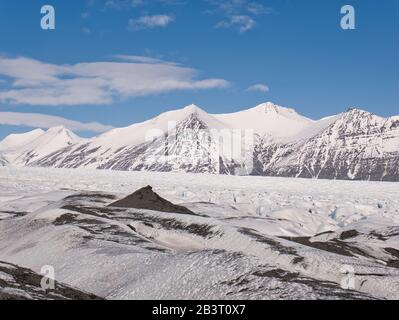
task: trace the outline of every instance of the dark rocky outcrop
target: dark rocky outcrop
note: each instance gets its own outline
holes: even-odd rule
[[[189,214],[193,215],[194,213],[190,210],[183,206],[176,205],[161,197],[153,191],[151,186],[148,186],[138,190],[125,198],[115,202],[109,205],[111,207],[142,209],[157,211],[174,213]]]
[[[0,301],[3,300],[101,300],[103,299],[93,294],[87,293],[60,283],[56,282],[54,290],[46,290],[41,288],[42,275],[37,274],[31,270],[12,264],[0,261],[0,272],[2,276],[0,279]]]

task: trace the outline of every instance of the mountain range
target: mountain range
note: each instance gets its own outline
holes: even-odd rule
[[[341,114],[321,119],[316,121],[302,116],[292,109],[279,106],[269,102],[247,110],[228,114],[210,114],[195,105],[164,113],[153,119],[126,127],[113,129],[97,137],[86,139],[79,137],[65,127],[57,127],[44,131],[39,129],[23,134],[12,134],[0,142],[0,166],[12,165],[17,166],[71,168],[88,168],[133,171],[179,171],[199,173],[275,176],[285,177],[385,181],[399,181],[399,116],[384,118],[363,110],[351,108]]]

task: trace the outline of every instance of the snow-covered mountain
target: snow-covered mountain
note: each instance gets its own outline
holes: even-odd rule
[[[102,169],[168,171],[177,171],[233,174],[237,173],[250,174],[253,168],[253,148],[260,138],[275,141],[282,141],[317,123],[299,115],[293,110],[266,103],[251,109],[233,114],[211,115],[195,105],[191,105],[182,109],[165,113],[151,120],[124,128],[114,129],[92,140],[66,147],[36,161],[30,165],[37,166],[72,168],[85,167]]]
[[[117,128],[91,139],[82,139],[63,128],[54,128],[45,132],[38,130],[22,135],[11,135],[0,143],[0,152],[8,163],[15,165],[65,168],[88,168],[139,171],[180,171],[201,173],[244,174],[315,178],[399,181],[399,117],[382,118],[362,110],[350,109],[342,114],[315,121],[299,115],[292,109],[279,106],[269,102],[244,111],[229,114],[213,115],[194,105],[177,110],[164,113],[153,119],[124,128]]]
[[[64,148],[68,146],[80,143],[85,140],[79,137],[69,130],[63,127],[55,127],[44,131],[40,129],[21,134],[14,134],[10,135],[0,142],[0,152],[6,160],[8,162],[14,165],[24,166],[28,166],[39,159],[43,158],[56,151]]]
[[[317,122],[302,116],[298,114],[295,110],[276,105],[270,102],[268,102],[247,110],[234,113],[218,115],[214,115],[215,118],[226,124],[231,128],[238,129],[252,129],[255,133],[261,137],[269,137],[275,139],[282,139],[295,137],[305,129],[313,125]]]
[[[2,141],[0,143],[0,150],[15,150],[23,146],[28,144],[34,140],[38,138],[46,132],[41,129],[37,129],[26,133],[18,134],[12,134],[8,136]]]
[[[357,109],[349,109],[325,128],[311,138],[284,144],[280,143],[272,144],[263,143],[258,146],[256,159],[258,164],[257,173],[267,175],[314,178],[372,180],[399,181],[399,122],[397,117],[387,118],[382,118],[365,111]]]

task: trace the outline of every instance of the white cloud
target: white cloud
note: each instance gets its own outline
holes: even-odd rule
[[[109,130],[114,127],[105,125],[95,122],[88,123],[84,123],[77,121],[69,120],[61,117],[41,114],[31,113],[5,112],[0,112],[0,125],[7,125],[46,129],[59,126],[63,126],[73,131],[86,131],[98,133],[104,132]]]
[[[37,60],[22,57],[18,58],[0,58],[0,76],[6,79],[6,83],[0,83],[0,103],[35,105],[93,105],[110,104],[119,99],[125,99],[131,97],[154,95],[179,90],[192,90],[222,88],[229,86],[229,82],[223,79],[206,79],[200,80],[196,79],[198,73],[195,69],[183,67],[179,65],[147,57],[131,56],[119,56],[119,60],[108,62],[98,62],[80,63],[72,65],[58,65],[45,63]]]
[[[265,93],[270,91],[270,89],[267,85],[263,84],[256,84],[251,86],[246,90],[249,91],[256,91]]]
[[[220,21],[216,26],[231,27],[238,27],[238,31],[243,33],[251,29],[257,25],[258,20],[261,16],[273,13],[273,9],[263,3],[265,1],[255,0],[195,0],[205,4],[207,9],[203,12],[220,16]],[[183,0],[105,0],[100,2],[101,10],[106,10],[111,9],[128,11],[133,10],[138,14],[144,15],[136,19],[130,19],[128,23],[128,29],[134,31],[151,28],[162,27],[166,27],[175,19],[168,15],[153,15],[154,10],[162,10],[171,6],[180,6],[189,5],[191,1]],[[247,17],[245,22],[243,17]]]
[[[175,21],[173,17],[168,15],[146,15],[148,16],[144,16],[137,18],[139,19],[130,19],[128,22],[128,30],[133,31],[141,30],[145,29],[162,28],[168,26],[171,22]]]
[[[236,27],[240,33],[244,33],[252,29],[256,26],[256,21],[250,17],[248,16],[231,16],[228,21],[223,21],[217,24],[217,27],[221,28],[232,27]]]

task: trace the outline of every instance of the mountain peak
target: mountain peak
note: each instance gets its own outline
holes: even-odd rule
[[[45,135],[47,139],[51,139],[55,138],[60,140],[60,142],[64,141],[68,144],[79,142],[85,140],[85,139],[80,137],[73,132],[67,128],[61,125],[62,126],[58,126],[50,128],[46,131]]]
[[[236,129],[250,129],[260,136],[269,136],[278,139],[295,136],[298,133],[314,122],[314,121],[298,114],[292,109],[279,106],[271,102],[266,102],[249,109],[229,114],[215,115],[213,116],[228,126],[228,127]]]
[[[380,118],[380,117],[370,112],[359,108],[353,107],[349,107],[346,112],[343,113],[343,116],[346,117],[376,117]]]
[[[265,102],[254,107],[252,110],[259,111],[268,114],[282,114],[280,115],[289,114],[297,114],[297,113],[294,109],[290,108],[283,107],[278,105],[271,102]]]
[[[351,107],[353,106],[349,107],[348,108],[346,112],[349,113],[357,113],[362,112],[360,113],[368,112],[366,111],[356,107]]]
[[[206,116],[209,114],[201,108],[195,104],[191,104],[179,109],[178,109],[166,112],[162,114],[155,118],[156,119],[160,119],[165,118],[169,120],[173,120],[178,122],[194,114],[195,114],[199,116]]]
[[[61,125],[59,126],[52,127],[47,130],[47,132],[54,132],[59,133],[65,131],[70,131],[63,126]]]
[[[260,109],[273,110],[277,110],[279,108],[283,108],[277,105],[272,102],[268,101],[269,102],[265,102],[260,104],[255,107],[256,108]]]
[[[183,108],[183,110],[187,111],[187,112],[191,113],[206,112],[200,108],[200,107],[195,104],[190,104]]]

